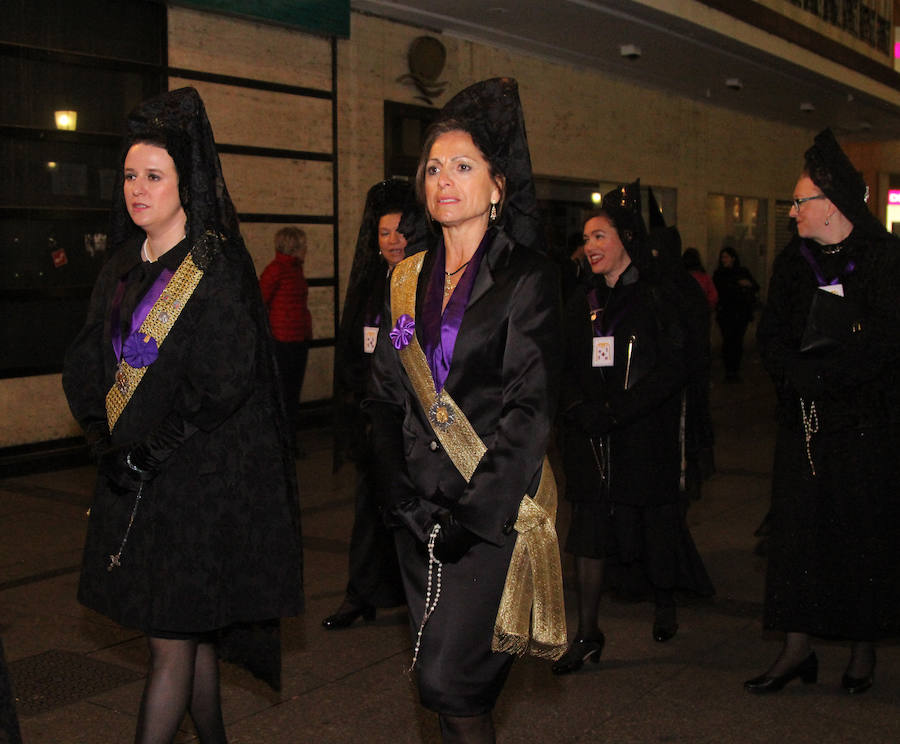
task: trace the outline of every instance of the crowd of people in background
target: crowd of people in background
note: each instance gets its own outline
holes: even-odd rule
[[[715,593],[684,517],[715,468],[709,403],[712,316],[720,329],[726,383],[739,382],[745,335],[759,306],[759,284],[727,244],[710,278],[697,248],[682,249],[677,229],[666,226],[651,189],[646,223],[639,181],[619,185],[584,217],[579,239],[554,266],[540,223],[522,110],[515,80],[498,78],[472,85],[448,102],[427,134],[414,183],[389,179],[371,186],[365,204],[334,354],[334,470],[349,460],[356,469],[355,509],[345,596],[321,625],[334,631],[374,617],[377,608],[407,605],[419,701],[438,716],[444,742],[493,742],[492,711],[517,655],[546,657],[558,676],[600,661],[605,645],[599,601],[604,591],[653,604],[650,634],[660,644],[677,637],[679,596]],[[84,327],[68,351],[62,385],[99,466],[77,598],[87,606],[146,635],[151,659],[134,740],[140,744],[169,743],[188,712],[203,742],[226,742],[219,692],[218,658],[240,662],[277,689],[280,679],[278,619],[302,610],[302,561],[295,459],[298,403],[312,331],[305,274],[306,234],[294,226],[275,233],[275,257],[257,281],[224,181],[205,109],[197,91],[186,87],[145,102],[129,115],[109,240],[119,247],[97,281]],[[828,129],[808,149],[790,210],[797,234],[777,257],[757,333],[762,359],[775,384],[778,404],[764,626],[784,633],[782,651],[766,671],[744,683],[749,693],[776,693],[795,678],[813,684],[819,677],[812,637],[845,640],[851,654],[840,685],[852,695],[873,685],[877,641],[900,631],[900,504],[894,496],[900,438],[900,245],[869,211],[867,187]],[[573,515],[563,548],[574,557],[577,627],[567,636],[556,520],[558,475]]]

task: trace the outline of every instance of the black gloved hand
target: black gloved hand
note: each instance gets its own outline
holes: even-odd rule
[[[106,477],[114,489],[131,492],[136,490],[140,483],[137,473],[128,467],[126,460],[127,454],[123,449],[107,449],[98,459],[98,471],[101,476]]]
[[[590,437],[598,438],[607,434],[613,428],[614,419],[607,405],[596,401],[589,401],[580,404],[571,411],[571,415],[578,427]]]
[[[824,363],[820,357],[797,353],[789,355],[785,360],[785,376],[793,388],[804,398],[813,399],[820,396],[824,391],[825,387],[821,371]]]
[[[385,520],[388,527],[404,528],[410,531],[418,541],[424,544],[428,542],[429,534],[434,522],[434,505],[426,502],[422,502],[418,497],[413,495],[394,502],[385,512]]]
[[[137,477],[144,481],[148,481],[153,479],[166,459],[190,436],[197,431],[197,427],[187,422],[177,413],[173,411],[156,426],[144,440],[132,448],[127,458],[131,468]]]
[[[91,460],[95,463],[99,464],[100,458],[110,450],[110,436],[108,426],[106,422],[95,421],[87,425],[84,432],[84,436],[89,449]]]
[[[482,541],[479,537],[457,522],[450,512],[444,512],[437,517],[440,528],[435,542],[434,551],[435,557],[442,563],[456,563],[476,544]]]

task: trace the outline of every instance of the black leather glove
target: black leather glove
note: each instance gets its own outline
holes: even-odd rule
[[[594,401],[588,401],[580,404],[570,412],[578,427],[590,437],[602,437],[612,429],[614,424],[614,419],[609,409],[605,404]]]
[[[804,398],[815,399],[826,390],[821,372],[824,365],[821,357],[796,353],[788,356],[785,361],[785,376],[793,388]]]
[[[90,457],[94,463],[99,463],[101,457],[109,451],[110,447],[110,438],[108,426],[106,422],[95,421],[87,425],[84,432],[84,436],[89,449]]]
[[[114,488],[124,492],[134,492],[141,482],[137,472],[128,467],[126,460],[127,454],[123,449],[107,449],[98,459],[98,470],[101,475],[107,478]]]
[[[172,412],[141,442],[133,447],[127,458],[127,463],[137,477],[144,481],[148,481],[154,478],[163,462],[191,435],[197,431],[197,427],[187,422],[178,413]]]
[[[435,543],[434,550],[435,557],[442,563],[456,563],[476,544],[481,541],[479,537],[457,522],[450,512],[444,512],[439,515],[438,520],[440,527]]]
[[[422,502],[417,496],[411,496],[394,503],[386,512],[386,524],[390,527],[407,529],[423,544],[428,542],[430,532],[435,522],[434,515],[434,505],[427,502]]]

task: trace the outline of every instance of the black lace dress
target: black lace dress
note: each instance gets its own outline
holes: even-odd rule
[[[201,633],[295,614],[301,609],[302,593],[299,517],[295,470],[287,446],[286,427],[277,392],[274,368],[255,275],[248,256],[216,254],[111,432],[110,448],[101,459],[87,533],[78,597],[83,604],[125,626],[155,633]],[[62,380],[73,414],[87,431],[102,431],[106,425],[105,395],[113,383],[117,363],[110,335],[111,305],[119,287],[123,287],[120,317],[124,320],[164,267],[176,267],[188,252],[187,239],[152,264],[141,261],[139,241],[130,242],[112,256],[95,284],[85,325],[68,351]],[[118,567],[110,569],[110,556],[118,551],[128,528],[140,482],[122,464],[125,454],[175,417],[187,424],[183,431],[194,432],[180,441],[143,489]]]

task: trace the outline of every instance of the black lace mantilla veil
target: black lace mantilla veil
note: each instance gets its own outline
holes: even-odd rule
[[[461,91],[446,104],[436,121],[454,120],[460,122],[487,159],[506,176],[506,191],[503,204],[496,224],[518,244],[544,252],[544,238],[539,216],[531,162],[517,82],[511,78],[493,78],[475,84]]]
[[[271,391],[276,414],[274,424],[289,493],[297,494],[296,470],[292,452],[292,436],[280,394],[272,340],[254,266],[241,235],[236,211],[225,184],[212,130],[201,97],[194,88],[186,87],[165,93],[141,103],[129,114],[110,220],[110,243],[113,251],[145,235],[131,220],[126,207],[124,195],[124,160],[130,146],[137,142],[163,143],[175,164],[179,179],[179,195],[187,218],[186,235],[190,242],[190,253],[197,266],[212,275],[219,260],[238,266],[242,292],[262,346],[257,359],[257,376]],[[274,619],[270,621],[235,624],[219,632],[218,651],[221,658],[242,665],[276,689],[280,689],[280,622]],[[288,504],[299,532],[300,526],[299,503],[295,495]]]
[[[347,332],[346,324],[356,315],[359,304],[366,302],[373,282],[385,278],[386,264],[379,251],[377,231],[380,218],[386,214],[400,212],[402,216],[401,231],[408,240],[407,255],[410,255],[409,246],[413,241],[414,234],[425,232],[424,216],[421,209],[416,206],[413,183],[398,179],[386,179],[369,188],[356,243],[356,247],[346,292],[340,330],[341,335]]]
[[[186,234],[190,240],[192,257],[199,268],[206,269],[217,252],[223,252],[234,258],[247,254],[240,234],[236,211],[226,188],[212,130],[201,98],[194,88],[186,87],[165,93],[140,104],[128,115],[125,140],[120,161],[121,166],[131,145],[142,140],[162,142],[175,163],[179,178],[179,192],[187,220]],[[132,238],[142,236],[143,232],[132,221],[127,211],[123,192],[124,174],[120,167],[114,192],[110,230],[110,244],[115,249]]]
[[[611,190],[602,197],[601,208],[609,213],[616,225],[618,233],[631,260],[641,274],[646,276],[652,273],[653,267],[652,253],[648,240],[648,232],[643,219],[640,186],[640,178],[629,184],[622,184]]]

